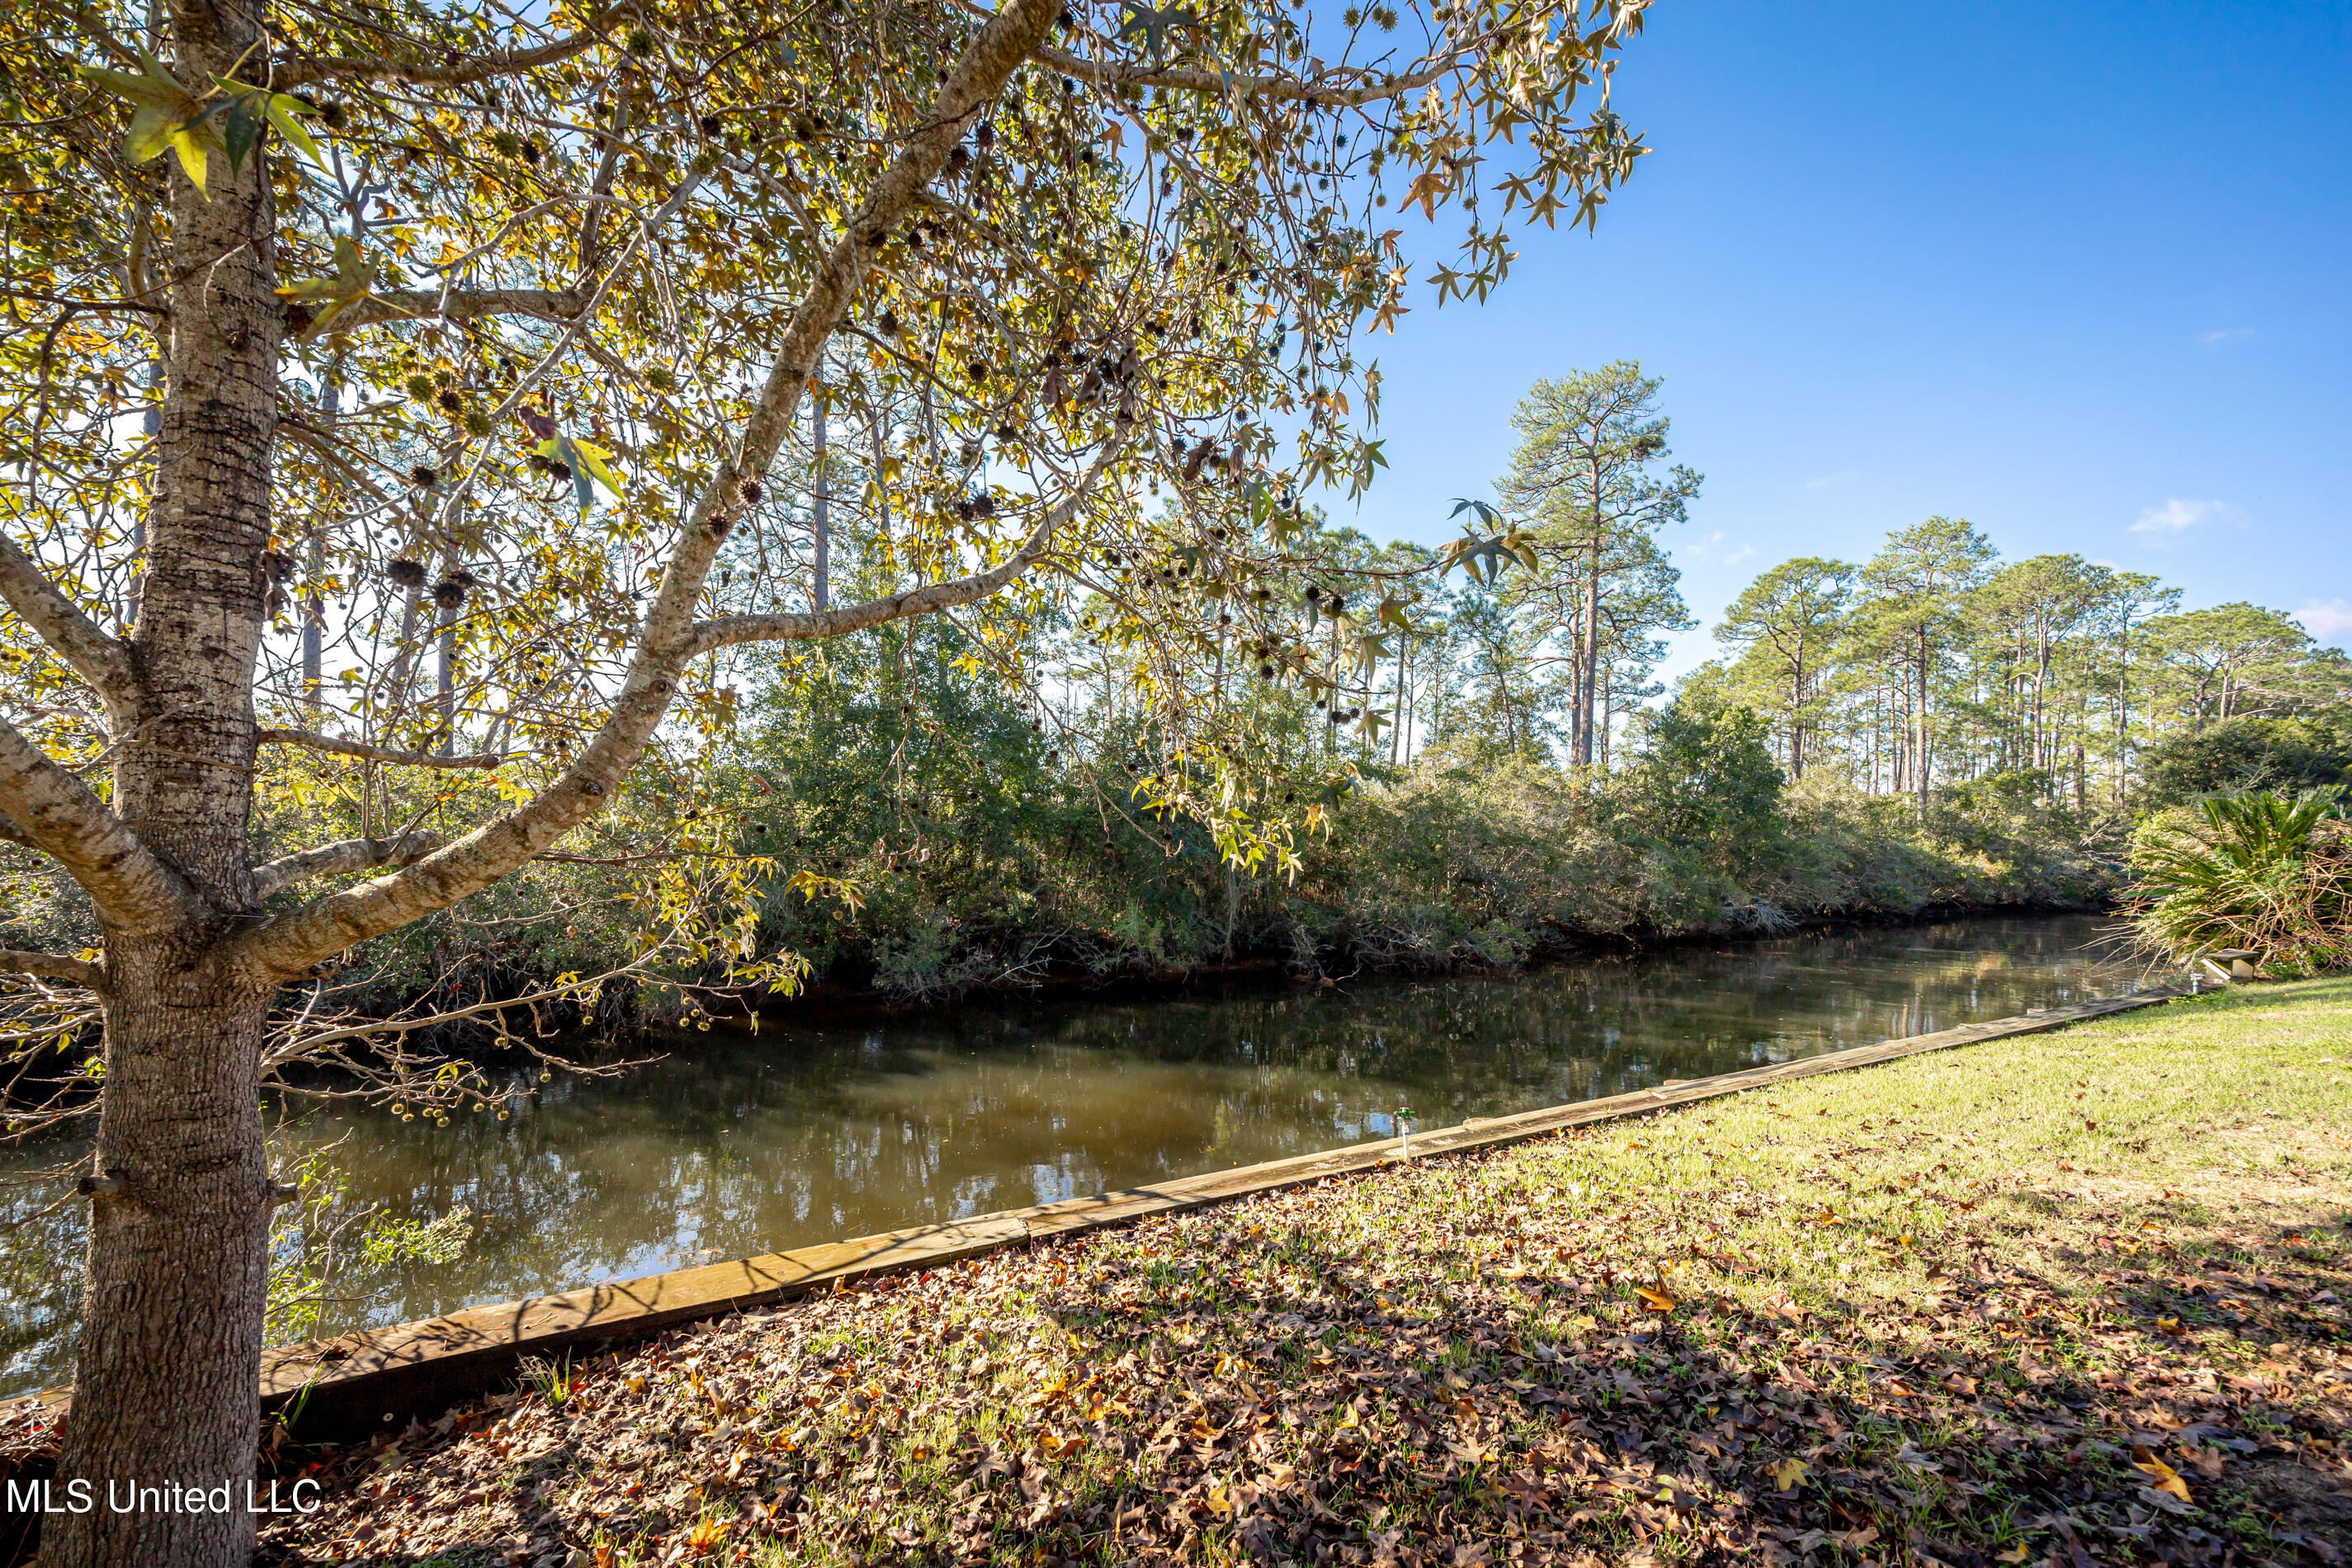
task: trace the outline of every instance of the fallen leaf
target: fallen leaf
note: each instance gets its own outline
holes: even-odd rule
[[[2188,1484],[2175,1470],[2146,1447],[2135,1445],[2132,1450],[2137,1468],[2153,1478],[2150,1484],[2154,1490],[2168,1493],[2185,1503],[2193,1501]]]
[[[1636,1286],[1635,1292],[1644,1302],[1648,1310],[1659,1312],[1670,1312],[1679,1304],[1676,1299],[1664,1289]]]
[[[1782,1491],[1790,1490],[1802,1483],[1809,1473],[1809,1466],[1801,1459],[1790,1458],[1783,1460],[1769,1472],[1778,1489]]]

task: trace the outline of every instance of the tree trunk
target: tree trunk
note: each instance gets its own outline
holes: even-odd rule
[[[1929,739],[1927,712],[1929,650],[1927,633],[1923,624],[1918,635],[1918,679],[1917,703],[1915,717],[1916,733],[1913,767],[1917,818],[1922,824],[1927,820],[1929,794]]]
[[[1789,771],[1791,783],[1801,782],[1803,763],[1803,727],[1798,716],[1802,711],[1804,682],[1802,669],[1800,666],[1792,679],[1790,721],[1789,726]]]
[[[1602,547],[1597,510],[1593,521],[1594,531],[1585,584],[1581,647],[1579,660],[1580,669],[1578,716],[1572,759],[1579,764],[1591,764],[1594,759],[1594,718],[1597,703],[1598,657],[1600,641],[1598,625],[1601,565]]]
[[[827,472],[829,416],[821,383],[811,385],[813,471],[812,530],[814,560],[811,595],[812,609],[821,614],[829,608],[830,542],[829,477]]]
[[[172,166],[171,325],[144,581],[130,652],[139,676],[134,729],[119,733],[112,805],[134,834],[197,891],[204,908],[162,933],[107,930],[103,1055],[107,1086],[95,1158],[118,1188],[92,1200],[76,1384],[58,1473],[95,1486],[100,1507],[47,1519],[40,1561],[56,1568],[243,1568],[254,1538],[244,1489],[255,1473],[269,1197],[259,1110],[259,1048],[272,992],[200,956],[250,908],[249,821],[256,732],[251,684],[263,626],[282,304],[273,296],[275,231],[260,157],[234,175],[215,158],[208,202]],[[184,0],[170,12],[175,75],[200,91],[219,77],[268,79],[260,8],[249,0]],[[229,1489],[228,1511],[117,1512],[104,1503],[107,1482]]]
[[[107,1086],[99,1137],[99,1166],[120,1188],[92,1200],[74,1395],[58,1477],[89,1482],[97,1506],[87,1514],[54,1513],[44,1521],[41,1562],[62,1568],[242,1568],[254,1548],[247,1488],[255,1474],[260,1415],[257,1368],[262,1346],[270,1202],[260,1119],[259,1058],[268,998],[225,981],[208,966],[187,971],[188,942],[180,938],[109,948],[116,997],[105,1009]],[[226,1486],[227,1510],[131,1510],[130,1487],[170,1482],[207,1490]]]
[[[1397,670],[1397,685],[1391,711],[1391,765],[1397,766],[1402,754],[1404,734],[1403,728],[1406,692],[1408,682],[1409,644],[1401,634]]]
[[[2126,763],[2128,742],[2128,627],[2124,632],[2125,647],[2117,675],[2116,719],[2113,767],[2113,798],[2116,807],[2120,811],[2126,800],[2125,771]]]
[[[457,655],[455,634],[457,613],[456,606],[441,604],[436,594],[436,752],[444,757],[456,755],[456,721],[455,679]],[[453,553],[444,563],[445,578],[456,571],[457,563]]]

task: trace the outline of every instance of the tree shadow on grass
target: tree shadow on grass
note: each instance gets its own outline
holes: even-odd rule
[[[1170,1406],[1199,1406],[1196,1425],[1120,1453],[1129,1475],[1074,1490],[1058,1512],[1003,1491],[986,1549],[1007,1560],[1202,1555],[1224,1542],[1261,1557],[1352,1563],[1610,1559],[1643,1552],[1687,1560],[1832,1558],[1997,1563],[2337,1559],[2336,1542],[2352,1537],[2352,1501],[2341,1488],[2346,1388],[2272,1362],[2217,1372],[2182,1314],[2237,1273],[2151,1268],[2161,1257],[2102,1254],[2065,1259],[2096,1287],[2063,1292],[2032,1271],[1979,1253],[1948,1278],[1937,1310],[1922,1318],[1861,1296],[1821,1301],[1801,1318],[1746,1310],[1728,1301],[1677,1301],[1635,1326],[1558,1334],[1597,1302],[1625,1299],[1622,1280],[1489,1278],[1393,1312],[1383,1309],[1381,1260],[1285,1237],[1286,1268],[1311,1289],[1215,1303],[1204,1333],[1202,1309],[1107,1314],[1084,1299],[1051,1308],[1074,1333],[1202,1343],[1153,1367]],[[2352,1278],[2315,1257],[2277,1266],[2235,1330],[2241,1337],[2340,1354],[2342,1320],[2306,1309],[2310,1296],[2352,1288]],[[1099,1532],[1105,1514],[1127,1526],[1115,1544]],[[1221,1267],[1247,1273],[1246,1240]],[[1247,1356],[1254,1376],[1219,1372]]]
[[[340,1465],[330,1517],[282,1530],[286,1563],[557,1563],[595,1542],[620,1563],[836,1558],[897,1562],[1117,1563],[1226,1559],[1359,1563],[1937,1562],[1957,1565],[2333,1562],[2352,1524],[2341,1482],[2347,1415],[2343,1321],[2323,1294],[2352,1294],[2338,1242],[2202,1259],[2214,1237],[2176,1226],[2169,1254],[2121,1236],[2055,1259],[2074,1277],[2063,1289],[2013,1248],[1938,1253],[1936,1302],[1923,1311],[1855,1289],[1773,1310],[1691,1291],[1514,1247],[1512,1214],[1349,1247],[1318,1225],[1314,1189],[1076,1238],[671,1336],[581,1380],[591,1397],[567,1413],[523,1399],[370,1495],[381,1454]],[[409,1548],[388,1533],[488,1489],[509,1500],[488,1524]],[[636,1468],[618,1450],[649,1430],[667,1444],[661,1468]],[[1455,1176],[1475,1178],[1485,1156],[1448,1162]],[[962,1352],[989,1346],[984,1376]]]

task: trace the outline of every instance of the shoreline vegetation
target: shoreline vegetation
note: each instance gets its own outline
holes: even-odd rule
[[[1329,987],[1352,982],[1451,976],[1509,981],[1552,965],[1601,956],[1634,957],[1721,942],[1765,942],[1776,937],[2029,917],[2116,913],[2126,906],[2105,888],[2084,900],[1933,903],[1903,911],[1836,910],[1787,917],[1769,926],[1727,923],[1662,931],[1549,931],[1510,958],[1496,961],[1474,952],[1454,952],[1423,964],[1402,968],[1360,962],[1354,969],[1338,970],[1338,954],[1308,970],[1276,950],[1154,968],[1138,963],[1107,970],[1076,963],[1032,968],[1013,983],[972,982],[961,989],[900,994],[876,989],[866,975],[831,976],[808,983],[782,1001],[757,989],[698,993],[715,1024],[743,1023],[751,1012],[791,1026],[866,1016],[914,1018],[949,1015],[973,1005],[1013,1009],[1047,1001],[1117,1004],[1190,994]],[[2112,945],[2118,958],[2129,958],[2131,931],[2120,920],[2097,945]]]
[[[1354,1563],[1767,1562],[2336,1563],[2352,1521],[2352,978],[2239,988],[2071,1028],[1832,1075],[1496,1151],[1433,1158],[897,1279],[671,1333],[630,1352],[532,1369],[521,1389],[293,1468],[327,1488],[323,1511],[266,1527],[263,1563],[626,1567],[688,1563],[1335,1561]]]

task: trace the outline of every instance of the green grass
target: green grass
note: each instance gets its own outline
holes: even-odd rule
[[[289,1528],[284,1542],[328,1558],[365,1522],[375,1552],[534,1551],[588,1563],[1101,1562],[1931,1561],[1952,1563],[2319,1562],[2352,1533],[2346,1441],[2352,1369],[2343,1297],[2352,1294],[2352,980],[2232,990],[2067,1030],[1909,1059],[1484,1154],[1445,1157],[1006,1255],[684,1334],[579,1373],[561,1407],[526,1396],[472,1435],[415,1437],[396,1465],[349,1468],[328,1512]]]

